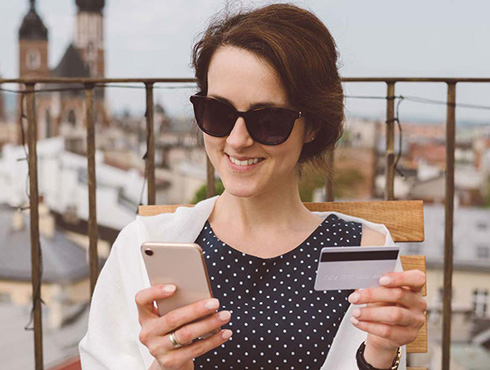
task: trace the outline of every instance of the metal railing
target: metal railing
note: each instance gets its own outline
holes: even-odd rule
[[[28,155],[30,187],[30,221],[34,326],[35,363],[36,369],[43,369],[43,353],[40,287],[40,253],[39,232],[37,158],[36,146],[37,132],[35,105],[35,84],[83,84],[85,92],[85,118],[87,149],[89,209],[88,231],[89,241],[90,290],[92,295],[99,272],[97,242],[98,238],[96,208],[95,130],[94,115],[94,89],[101,85],[105,86],[115,83],[135,83],[144,85],[146,92],[146,130],[147,140],[146,171],[148,191],[148,205],[155,204],[156,195],[155,180],[155,157],[153,119],[153,91],[155,83],[195,83],[195,78],[155,78],[151,79],[129,78],[106,79],[94,78],[49,78],[25,79],[0,79],[0,84],[14,83],[24,85],[27,111],[27,123]],[[395,136],[395,86],[396,82],[442,83],[447,84],[446,151],[445,216],[443,309],[442,358],[442,369],[449,369],[451,329],[451,313],[453,258],[454,175],[456,91],[456,83],[490,83],[490,78],[342,78],[344,83],[383,83],[387,85],[386,102],[386,150],[385,155],[386,167],[385,200],[394,200],[395,156],[394,146]],[[215,195],[215,183],[214,170],[208,158],[207,173],[207,197]],[[333,201],[333,178],[329,175],[326,180],[326,201]],[[334,153],[330,152],[327,160],[333,165]]]

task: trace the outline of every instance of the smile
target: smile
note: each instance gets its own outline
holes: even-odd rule
[[[241,160],[238,159],[230,155],[227,155],[231,162],[236,165],[239,166],[251,166],[259,162],[264,160],[264,158],[252,158]]]

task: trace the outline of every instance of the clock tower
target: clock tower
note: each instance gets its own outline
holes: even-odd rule
[[[48,31],[41,18],[37,12],[35,6],[35,0],[30,0],[30,7],[22,22],[19,32],[19,74],[21,78],[27,77],[40,78],[49,77],[50,73],[48,66]]]
[[[105,75],[104,38],[103,36],[104,32],[103,27],[104,26],[103,9],[105,5],[105,0],[76,0],[76,4],[78,9],[76,19],[76,26],[74,43],[90,72],[90,76],[96,78],[103,78]]]

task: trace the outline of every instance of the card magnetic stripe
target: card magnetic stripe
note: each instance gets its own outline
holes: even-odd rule
[[[331,262],[354,261],[361,261],[384,260],[396,260],[398,256],[398,251],[364,251],[355,253],[349,252],[337,252],[331,253],[327,252],[323,252],[321,258],[321,262]]]

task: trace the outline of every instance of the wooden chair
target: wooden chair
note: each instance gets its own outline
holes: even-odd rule
[[[365,202],[335,202],[313,203],[305,203],[305,205],[310,211],[329,212],[338,212],[353,216],[362,218],[372,222],[384,224],[389,230],[395,242],[423,242],[424,240],[423,201],[367,201]],[[408,353],[427,353],[427,320],[414,341],[406,346]],[[402,265],[404,270],[417,269],[426,272],[425,256],[421,255],[419,256],[401,256]],[[149,216],[164,213],[169,213],[174,212],[179,205],[157,205],[153,206],[139,206],[139,214],[143,216]],[[426,368],[420,367],[407,367],[407,370],[426,370]],[[426,296],[426,286],[423,290],[423,295]],[[183,205],[191,207],[193,205]]]

